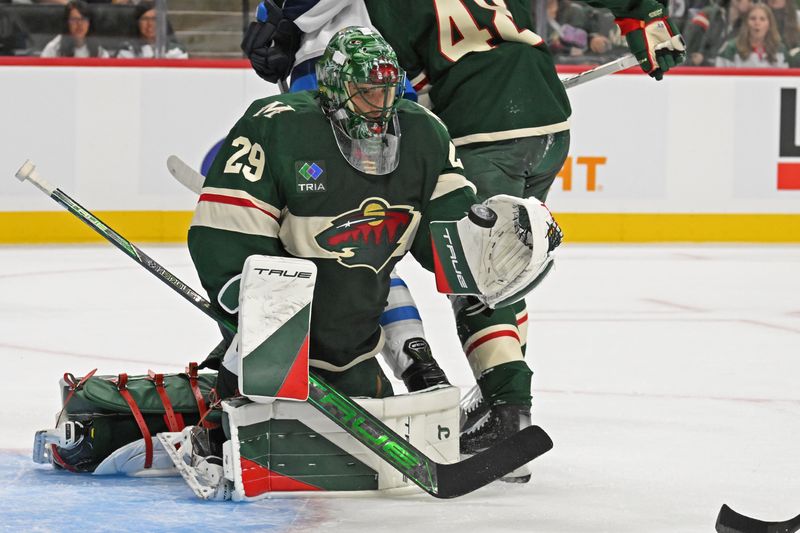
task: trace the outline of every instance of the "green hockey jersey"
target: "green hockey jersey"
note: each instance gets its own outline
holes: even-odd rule
[[[226,284],[241,272],[245,259],[252,254],[287,255],[313,260],[318,270],[311,317],[310,348],[311,366],[337,371],[378,351],[383,338],[379,320],[386,304],[392,267],[409,251],[428,269],[433,269],[429,229],[430,220],[459,220],[477,200],[472,186],[465,178],[446,129],[433,114],[413,102],[401,101],[397,112],[401,131],[399,165],[391,174],[380,176],[366,174],[352,168],[339,151],[329,122],[320,109],[316,93],[300,92],[256,100],[227,136],[207,175],[189,232],[189,249],[202,283],[216,307],[227,309],[219,295]]]
[[[433,110],[445,122],[456,145],[485,142],[552,133],[568,129],[571,110],[567,95],[557,75],[552,57],[541,37],[533,31],[529,0],[366,0],[371,21],[393,47],[415,88],[423,94],[428,92]],[[662,7],[654,0],[591,0],[584,2],[595,7],[609,7],[616,16],[638,18],[634,13],[644,13]]]

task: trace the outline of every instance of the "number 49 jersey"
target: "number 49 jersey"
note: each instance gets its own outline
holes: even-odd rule
[[[422,93],[429,86],[432,109],[446,124],[456,145],[493,141],[558,132],[568,129],[568,121],[571,111],[566,93],[556,73],[552,57],[541,37],[531,30],[530,2],[526,0],[366,0],[371,20],[395,50],[413,85]]]

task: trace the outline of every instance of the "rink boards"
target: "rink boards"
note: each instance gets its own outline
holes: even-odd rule
[[[553,185],[548,201],[571,242],[800,242],[800,148],[796,129],[798,79],[790,71],[683,70],[658,83],[642,75],[615,75],[569,90],[573,109],[570,157]],[[275,86],[263,82],[240,61],[127,62],[108,60],[59,60],[43,66],[30,59],[0,61],[0,111],[7,127],[0,129],[0,167],[8,178],[0,180],[0,243],[92,242],[100,239],[38,191],[13,179],[13,172],[28,158],[34,160],[42,174],[134,242],[183,242],[196,198],[170,178],[164,161],[174,153],[198,170],[252,100],[277,93]]]

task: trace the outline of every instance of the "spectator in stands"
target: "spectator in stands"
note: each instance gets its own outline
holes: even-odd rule
[[[798,18],[797,9],[794,0],[767,0],[767,4],[772,10],[775,17],[778,31],[786,48],[791,49],[797,48],[800,43],[800,30],[798,27]]]
[[[42,52],[40,57],[76,57],[80,58],[93,57],[109,58],[109,53],[97,43],[91,35],[92,31],[91,11],[86,3],[80,0],[67,2],[65,9],[64,32],[56,37],[47,44]]]
[[[138,26],[139,38],[131,42],[124,43],[117,54],[117,58],[154,58],[156,49],[157,27],[157,12],[153,2],[147,1],[137,5],[135,15]],[[164,59],[188,59],[188,53],[172,36],[171,28],[168,27]]]
[[[771,9],[767,5],[758,3],[752,6],[736,38],[728,41],[720,52],[716,60],[716,65],[724,67],[760,67],[783,68],[788,67],[785,48],[778,32],[776,21]]]
[[[0,56],[14,55],[19,50],[25,49],[27,45],[28,35],[17,18],[5,11],[0,10]]]
[[[568,57],[582,56],[588,47],[588,33],[584,28],[586,21],[586,13],[583,6],[573,3],[568,0],[547,0],[548,34],[546,38],[549,49],[556,58],[556,62],[569,62]]]
[[[713,1],[703,8],[696,12],[684,29],[683,33],[686,43],[688,57],[687,66],[714,66],[717,54],[726,41],[737,35],[741,26],[753,4],[753,0],[718,0]]]
[[[608,9],[585,6],[587,17],[585,27],[589,33],[588,42],[588,48],[586,52],[587,63],[604,63],[626,54],[630,51],[627,42],[615,20],[614,16]]]

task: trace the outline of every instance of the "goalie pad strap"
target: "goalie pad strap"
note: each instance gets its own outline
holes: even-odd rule
[[[128,405],[141,432],[145,443],[145,459],[144,468],[147,469],[151,468],[153,459],[153,448],[151,435],[148,427],[137,404],[127,389],[128,374],[122,373],[118,377],[115,383],[120,394]]]
[[[163,405],[165,412],[165,421],[170,432],[180,432],[185,426],[182,416],[180,414],[176,415],[173,408],[172,403],[168,395],[164,386],[164,374],[155,374],[152,370],[148,370],[148,378],[153,382],[159,397]]]
[[[69,385],[69,393],[65,399],[63,404],[63,408],[66,408],[67,404],[71,399],[76,391],[80,389],[85,383],[90,378],[99,370],[95,368],[84,376],[79,381],[75,382],[75,377],[70,373],[65,373],[63,376],[64,381]]]
[[[75,467],[67,463],[60,455],[57,450],[57,446],[51,446],[50,451],[53,461],[61,467],[70,472],[76,473],[79,471]]]
[[[200,419],[198,425],[208,429],[215,429],[218,425],[205,419],[209,411],[206,405],[201,391],[198,384],[198,364],[195,362],[190,362],[188,367],[186,369],[186,375],[188,376],[191,390],[195,398],[197,405]]]

